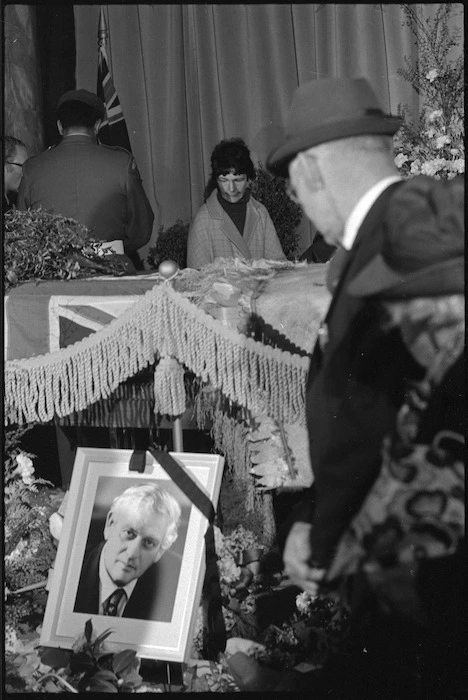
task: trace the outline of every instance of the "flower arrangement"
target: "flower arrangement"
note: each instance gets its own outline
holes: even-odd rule
[[[219,527],[214,527],[215,546],[222,599],[222,610],[226,631],[228,637],[240,636],[250,638],[256,637],[257,633],[255,617],[255,594],[263,587],[259,574],[259,563],[264,548],[256,535],[242,525],[238,525],[229,534],[223,535]],[[194,640],[194,654],[201,659],[206,639],[202,608],[200,607],[198,615]]]
[[[420,5],[402,4],[406,17],[406,24],[410,27],[418,49],[418,59],[414,66],[405,58],[406,67],[398,70],[399,75],[410,82],[416,92],[424,98],[418,121],[412,120],[409,108],[405,105],[398,110],[404,121],[395,138],[395,164],[405,176],[426,175],[441,179],[451,179],[465,171],[464,145],[464,56],[462,50],[457,59],[450,58],[450,51],[457,45],[461,32],[460,28],[450,30],[449,23],[454,14],[454,3],[440,3],[432,19],[423,17],[423,9]]]
[[[314,598],[304,591],[296,596],[296,610],[290,619],[279,625],[269,625],[263,635],[262,640],[265,650],[256,650],[255,655],[258,660],[264,664],[283,669],[289,669],[305,662],[313,668],[321,668],[330,655],[336,652],[344,636],[349,616],[349,610],[338,597],[333,595],[322,595]]]
[[[39,208],[22,211],[16,209],[6,212],[4,216],[4,279],[5,291],[23,282],[34,279],[49,280],[72,279],[86,277],[96,274],[107,274],[118,275],[126,273],[126,266],[121,257],[102,247],[102,241],[93,240],[88,229],[73,219],[51,213]]]

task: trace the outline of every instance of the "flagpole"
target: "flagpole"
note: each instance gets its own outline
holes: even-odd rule
[[[98,47],[101,48],[101,47],[105,48],[107,42],[108,34],[107,26],[105,18],[103,5],[102,7],[101,5],[100,14],[98,32]]]

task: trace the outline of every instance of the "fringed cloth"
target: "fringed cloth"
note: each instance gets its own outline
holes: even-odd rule
[[[309,359],[265,345],[232,330],[207,314],[174,290],[169,284],[155,286],[128,310],[104,329],[63,350],[34,358],[8,361],[5,366],[5,423],[45,422],[78,411],[103,398],[108,398],[118,385],[161,358],[155,373],[155,412],[172,416],[181,415],[185,410],[185,393],[183,383],[183,367],[187,368],[203,381],[219,389],[226,398],[253,411],[261,410],[279,422],[305,424],[305,386]]]

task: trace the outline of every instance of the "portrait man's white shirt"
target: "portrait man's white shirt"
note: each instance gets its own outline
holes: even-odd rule
[[[110,577],[106,569],[102,552],[101,553],[99,564],[99,614],[104,615],[104,602],[120,587],[116,586]],[[138,579],[134,579],[123,587],[122,587],[126,595],[122,597],[118,605],[117,612],[117,616],[122,616],[125,607],[137,583]]]

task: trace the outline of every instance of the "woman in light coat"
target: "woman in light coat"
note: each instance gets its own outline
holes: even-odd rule
[[[272,221],[265,207],[251,196],[250,189],[251,182],[255,179],[255,170],[248,147],[241,138],[233,138],[219,142],[211,156],[212,173],[205,194],[205,202],[198,211],[190,225],[187,248],[187,267],[200,268],[219,258],[230,258],[286,260],[283,250]]]

